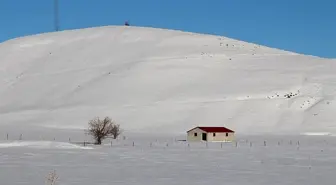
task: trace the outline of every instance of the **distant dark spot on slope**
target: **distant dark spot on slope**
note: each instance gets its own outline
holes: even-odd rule
[[[283,95],[285,96],[283,97],[289,98],[299,95],[297,93],[293,94],[292,92],[288,94]]]

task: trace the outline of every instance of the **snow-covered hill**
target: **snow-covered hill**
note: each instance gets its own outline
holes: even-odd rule
[[[96,116],[110,116],[124,127],[128,131],[182,133],[196,125],[227,126],[241,133],[276,133],[285,134],[292,133],[319,132],[336,133],[336,103],[334,99],[336,92],[336,65],[335,60],[322,59],[317,57],[300,55],[295,53],[274,49],[219,36],[206,35],[169,30],[135,27],[111,26],[83,29],[44,34],[14,39],[0,44],[0,128],[5,125],[53,127],[58,128],[86,128],[88,120]]]

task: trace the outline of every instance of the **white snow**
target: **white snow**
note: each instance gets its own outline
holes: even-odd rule
[[[64,128],[85,129],[89,120],[96,116],[109,116],[122,125],[126,131],[154,133],[158,131],[174,134],[183,133],[195,125],[227,126],[241,134],[298,134],[308,132],[321,132],[336,133],[335,103],[334,99],[336,90],[335,60],[329,60],[261,46],[220,36],[205,35],[171,30],[137,27],[107,26],[42,34],[14,39],[0,44],[0,127],[9,126],[20,128],[25,132],[31,127]],[[5,134],[8,130],[2,129],[1,133]]]
[[[78,145],[62,142],[41,141],[40,141],[15,141],[11,142],[0,142],[0,148],[19,147],[33,148],[46,149],[94,149],[91,147],[83,147]]]
[[[119,184],[158,185],[216,184],[237,185],[305,185],[312,184],[335,185],[334,170],[336,166],[335,148],[336,144],[336,132],[335,103],[336,85],[335,60],[302,55],[223,37],[152,28],[110,26],[42,34],[14,39],[0,44],[0,184],[43,184],[49,172],[56,170],[60,185],[92,185]],[[87,121],[96,116],[109,116],[119,123],[125,131],[126,138],[106,142],[101,146],[84,146],[77,144],[90,139],[82,130],[87,128]],[[189,143],[177,141],[185,138],[185,131],[196,125],[226,126],[237,131],[238,143]]]
[[[249,137],[240,139],[237,146],[233,143],[209,143],[206,147],[205,143],[191,143],[177,142],[156,138],[151,138],[152,144],[140,139],[136,141],[134,148],[131,144],[132,140],[119,141],[113,145],[95,146],[93,150],[53,149],[45,149],[30,147],[22,147],[0,148],[0,174],[1,184],[17,185],[22,184],[43,184],[49,173],[55,171],[59,178],[56,184],[63,185],[95,185],[118,184],[127,185],[131,184],[144,185],[179,185],[202,184],[251,185],[309,185],[313,184],[334,185],[335,181],[334,170],[336,166],[336,142],[335,138],[322,136],[318,137],[301,136],[299,137]],[[266,140],[267,146],[263,145]],[[160,139],[156,143],[155,139]]]
[[[331,134],[327,132],[308,132],[306,133],[302,133],[302,135],[315,136],[331,136]]]

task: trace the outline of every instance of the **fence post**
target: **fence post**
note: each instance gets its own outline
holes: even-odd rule
[[[328,144],[328,143],[325,139],[324,142],[327,146]]]
[[[8,141],[9,137],[9,134],[7,132],[7,137],[6,137]]]

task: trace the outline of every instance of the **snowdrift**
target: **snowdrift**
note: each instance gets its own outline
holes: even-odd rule
[[[20,147],[20,148],[24,147],[27,148],[46,149],[94,149],[91,147],[85,147],[73,144],[62,142],[41,141],[15,141],[13,142],[0,142],[0,148],[16,148]]]

